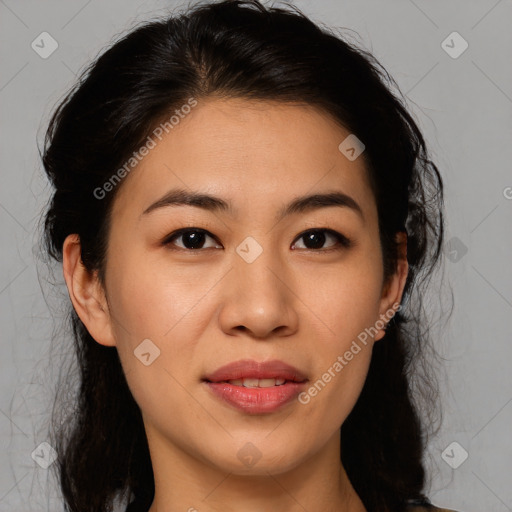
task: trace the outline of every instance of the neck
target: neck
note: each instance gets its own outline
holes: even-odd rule
[[[221,470],[167,443],[154,432],[148,431],[148,437],[155,479],[155,497],[149,512],[173,512],[177,511],[200,512],[259,512],[264,509],[277,512],[366,512],[364,505],[352,486],[339,457],[339,430],[321,451],[286,471],[278,473],[263,469],[257,474],[243,475]]]

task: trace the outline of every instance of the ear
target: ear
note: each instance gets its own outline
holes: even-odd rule
[[[103,288],[97,276],[97,272],[92,273],[84,267],[81,257],[81,246],[78,234],[67,235],[63,245],[63,271],[70,298],[77,314],[91,335],[99,344],[107,346],[115,346],[115,341],[112,331],[108,305]]]
[[[396,234],[396,241],[398,244],[398,255],[395,273],[389,277],[384,285],[379,309],[381,322],[387,325],[400,304],[408,273],[407,248],[407,235],[404,231]],[[377,341],[384,337],[385,333],[385,325],[375,336],[374,340]]]

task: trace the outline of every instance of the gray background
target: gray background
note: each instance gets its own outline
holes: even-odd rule
[[[383,0],[301,0],[294,3],[317,22],[353,29],[397,81],[427,139],[446,186],[447,240],[445,269],[442,281],[452,287],[456,306],[449,321],[439,326],[436,344],[445,361],[441,379],[444,419],[439,435],[430,441],[427,457],[431,485],[430,496],[435,504],[467,512],[502,512],[512,510],[512,450],[510,436],[512,421],[511,337],[512,289],[510,220],[512,209],[512,74],[510,65],[512,52],[512,2],[508,0],[455,1]],[[154,17],[179,4],[174,2],[122,0],[27,1],[0,0],[1,77],[0,82],[1,130],[0,249],[0,511],[27,511],[62,510],[49,470],[42,469],[30,457],[34,449],[45,440],[53,386],[63,352],[49,341],[63,318],[65,291],[58,266],[54,277],[46,275],[37,253],[37,226],[50,191],[39,164],[36,140],[41,141],[50,111],[74,81],[76,74],[108,43],[136,22]],[[60,45],[52,55],[43,60],[30,46],[46,30]],[[447,53],[441,43],[456,30],[470,46],[455,59]],[[455,470],[444,460],[459,461],[464,448],[469,457]],[[461,40],[446,41],[453,51],[461,49]],[[52,289],[47,280],[59,284]],[[447,449],[453,441],[461,445]]]

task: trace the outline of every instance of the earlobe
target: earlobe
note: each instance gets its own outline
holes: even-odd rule
[[[385,324],[384,328],[380,329],[374,338],[376,342],[385,336],[385,328],[400,305],[408,273],[407,248],[407,235],[404,231],[396,234],[396,240],[398,244],[398,255],[395,273],[389,278],[384,287],[381,301],[380,314],[380,318]]]
[[[78,234],[71,234],[65,240],[63,246],[63,272],[71,301],[77,314],[93,338],[100,344],[107,346],[115,346],[115,340],[112,332],[111,321],[108,305],[103,288],[98,279],[96,272],[92,273],[84,267],[81,257],[81,246]]]

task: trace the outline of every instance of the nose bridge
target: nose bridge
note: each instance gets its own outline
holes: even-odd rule
[[[284,275],[285,273],[278,249],[271,246],[271,237],[266,237],[265,241],[260,242],[254,237],[248,235],[235,249],[236,254],[233,261],[235,278],[241,287],[243,292],[243,287],[248,287],[248,291],[253,291],[247,295],[261,301],[265,298],[277,300],[284,290],[281,290],[282,284],[276,275]]]
[[[293,303],[293,295],[286,283],[286,277],[288,273],[277,249],[272,249],[257,241],[255,237],[247,237],[236,247],[232,262],[233,268],[229,278],[231,283],[222,308],[221,320],[223,329],[228,330],[243,327],[252,332],[254,336],[263,337],[280,327],[282,332],[291,332],[296,328],[297,318]]]

